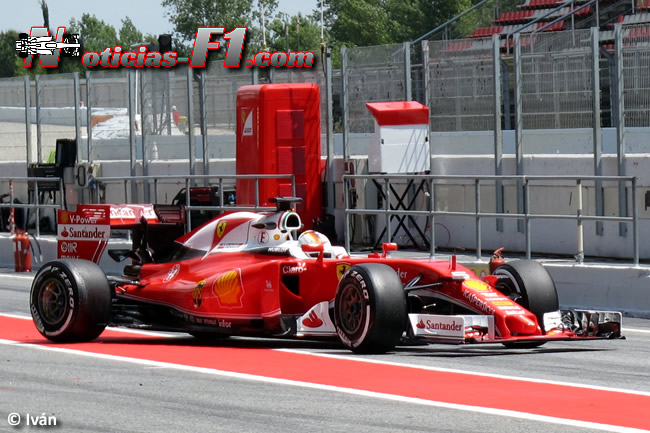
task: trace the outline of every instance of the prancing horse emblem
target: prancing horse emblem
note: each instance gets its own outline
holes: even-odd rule
[[[226,221],[222,221],[218,223],[217,228],[217,235],[220,239],[222,237],[225,231],[227,224],[227,222]]]

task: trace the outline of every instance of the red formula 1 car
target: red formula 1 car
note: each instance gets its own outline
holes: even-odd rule
[[[98,259],[112,229],[132,229],[133,249],[108,251],[115,260],[130,259],[121,277],[107,276],[95,262],[78,259],[61,259],[47,263],[39,270],[32,285],[30,300],[33,319],[40,333],[52,341],[87,341],[98,337],[107,326],[186,332],[202,338],[242,335],[303,338],[322,337],[336,338],[353,351],[361,353],[378,353],[392,350],[399,342],[418,340],[442,343],[501,343],[510,347],[536,347],[548,341],[621,338],[621,314],[616,312],[559,310],[556,288],[548,272],[538,262],[518,260],[504,264],[482,279],[465,267],[452,260],[416,259],[388,257],[395,244],[384,244],[383,253],[353,258],[341,247],[332,246],[323,235],[309,230],[295,239],[294,234],[303,227],[299,215],[290,208],[291,199],[278,199],[277,212],[233,212],[221,215],[183,236],[184,210],[179,207],[148,205],[82,205],[75,213],[62,211],[59,220],[59,257],[86,249],[85,256]]]

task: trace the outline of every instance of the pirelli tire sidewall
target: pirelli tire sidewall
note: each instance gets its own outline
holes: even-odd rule
[[[334,313],[335,325],[340,339],[345,346],[357,353],[383,353],[393,349],[399,342],[406,327],[407,319],[407,304],[406,297],[401,280],[391,267],[383,264],[371,263],[353,266],[346,271],[339,283],[335,300]],[[359,300],[359,308],[353,307],[355,298]]]
[[[95,263],[84,260],[67,259],[49,262],[42,266],[33,280],[30,295],[30,309],[35,326],[42,335],[50,340],[60,342],[69,342],[90,341],[100,335],[110,321],[112,292],[105,274]]]

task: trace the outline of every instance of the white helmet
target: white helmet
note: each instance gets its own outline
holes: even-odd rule
[[[302,245],[323,245],[324,249],[328,249],[332,247],[330,242],[328,238],[323,234],[319,232],[312,230],[307,230],[300,235],[298,239],[298,243],[302,248]]]

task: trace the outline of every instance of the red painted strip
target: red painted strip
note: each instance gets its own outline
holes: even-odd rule
[[[283,379],[403,396],[441,402],[522,412],[560,418],[641,429],[650,429],[650,419],[646,412],[650,404],[650,396],[637,395],[618,392],[480,376],[471,374],[432,371],[415,368],[328,358],[263,349],[193,346],[182,340],[133,335],[107,330],[97,342],[73,344],[52,344],[43,339],[30,321],[10,318],[0,316],[0,338],[9,340],[46,345],[94,353],[105,354]]]

